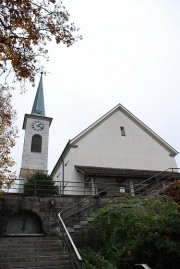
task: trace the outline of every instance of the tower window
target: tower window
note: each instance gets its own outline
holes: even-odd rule
[[[33,135],[32,139],[31,148],[31,152],[41,152],[42,146],[42,137],[40,135],[36,134],[34,135]]]
[[[125,128],[121,126],[120,128],[121,132],[121,136],[126,136],[125,132]]]

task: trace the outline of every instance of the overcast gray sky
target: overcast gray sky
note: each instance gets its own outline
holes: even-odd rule
[[[65,0],[64,4],[71,15],[71,20],[81,28],[80,32],[83,36],[83,40],[74,44],[70,49],[62,45],[49,44],[49,51],[50,61],[43,64],[49,72],[43,79],[45,99],[46,116],[53,117],[53,121],[50,130],[49,153],[49,172],[51,172],[56,162],[69,139],[71,139],[119,103],[124,106],[178,151],[180,151],[180,25],[180,0],[174,0],[69,0]],[[30,114],[39,80],[37,76],[36,88],[28,86],[28,91],[23,95],[16,91],[13,96],[14,104],[18,114],[17,124],[20,130],[16,145],[13,151],[13,155],[17,163],[16,168],[18,174],[20,169],[24,135],[22,127],[25,112]],[[180,156],[176,158],[179,168],[180,166]]]

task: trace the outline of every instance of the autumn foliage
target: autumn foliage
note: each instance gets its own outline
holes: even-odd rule
[[[175,181],[166,188],[164,192],[165,195],[173,199],[176,203],[180,204],[180,180],[177,180]]]
[[[40,56],[47,57],[47,52],[46,46],[47,42],[52,40],[52,37],[58,43],[62,42],[68,46],[72,45],[76,40],[80,38],[77,34],[78,29],[74,25],[69,23],[69,14],[60,1],[56,0],[0,0],[0,68],[1,74],[8,72],[11,66],[15,73],[17,79],[21,80],[24,79],[29,79],[32,83],[34,82],[35,74],[40,71],[37,62]]]
[[[10,186],[15,175],[10,170],[10,168],[14,165],[14,161],[10,156],[11,150],[12,148],[15,144],[15,139],[17,134],[17,130],[15,126],[14,127],[14,122],[16,115],[16,114],[12,107],[11,102],[11,94],[10,92],[11,88],[0,85],[0,190]]]

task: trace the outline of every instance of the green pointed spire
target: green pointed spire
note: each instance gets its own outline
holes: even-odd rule
[[[45,116],[45,112],[44,99],[43,89],[42,76],[43,73],[41,73],[41,76],[38,87],[35,98],[31,113],[32,114]]]

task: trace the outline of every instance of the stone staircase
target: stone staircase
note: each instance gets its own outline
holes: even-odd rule
[[[70,227],[67,227],[68,231],[76,245],[78,247],[83,245],[83,242],[84,236],[87,230],[88,226],[88,225],[91,221],[92,220],[89,216],[86,221],[83,220],[78,222]]]
[[[22,269],[20,268],[29,269],[72,269],[72,266],[70,264],[69,258],[61,240],[56,237],[47,237],[30,236],[26,237],[0,237],[0,269]]]

